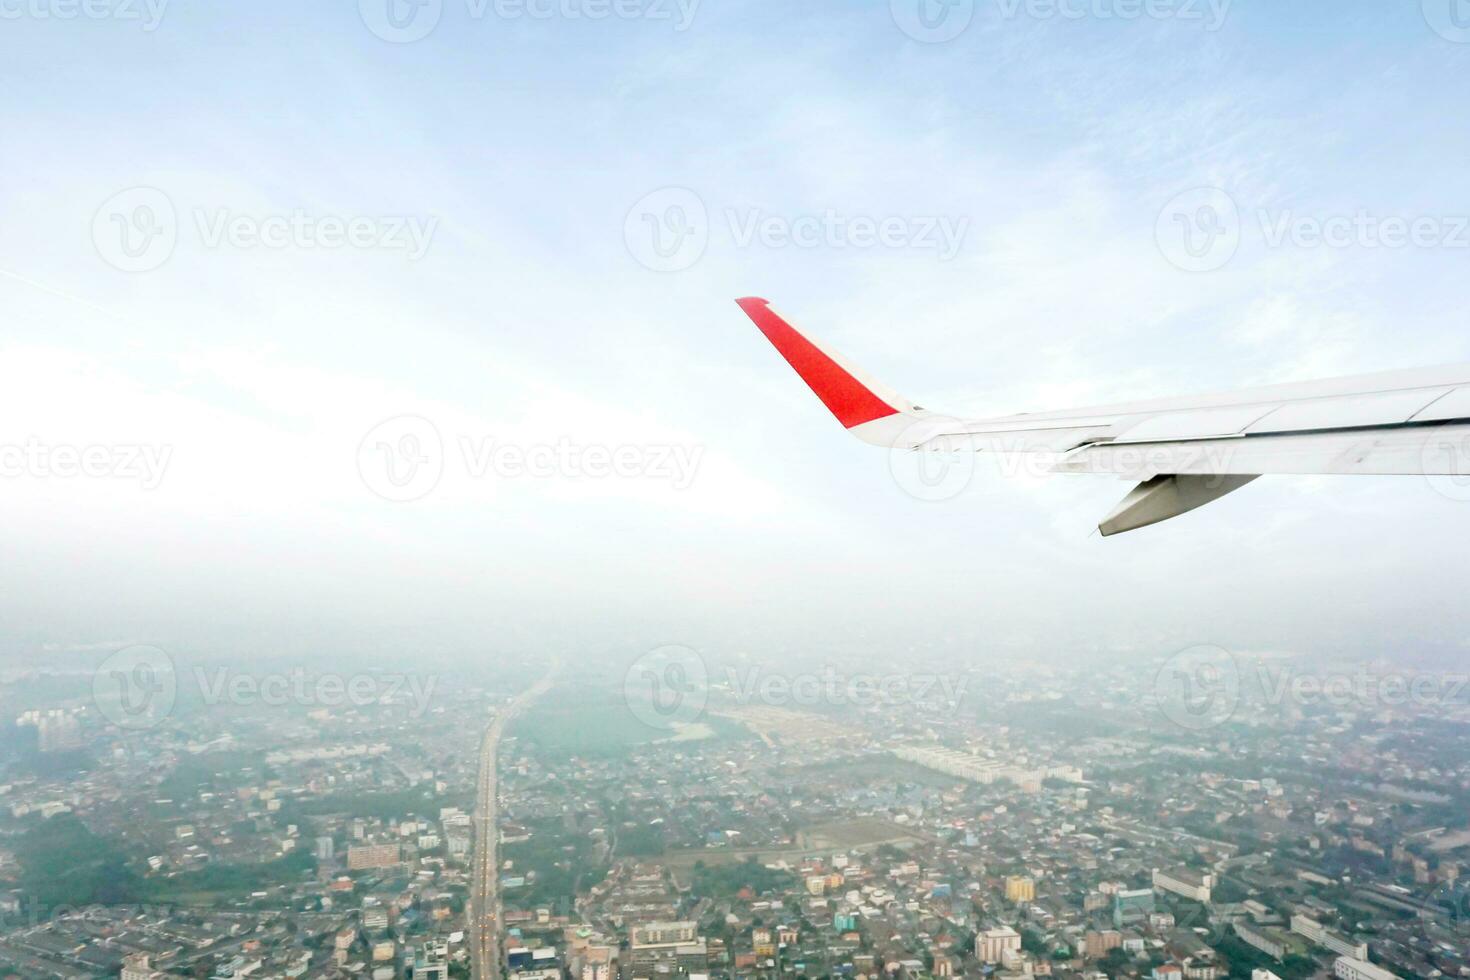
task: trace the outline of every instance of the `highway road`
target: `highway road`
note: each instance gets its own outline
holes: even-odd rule
[[[497,762],[499,742],[508,724],[515,715],[551,687],[558,668],[556,664],[536,685],[518,696],[495,716],[482,736],[475,817],[475,845],[472,868],[471,898],[468,910],[473,980],[500,980],[500,957],[499,946],[501,913],[498,886],[498,791]]]

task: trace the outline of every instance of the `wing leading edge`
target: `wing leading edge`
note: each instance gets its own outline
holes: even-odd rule
[[[887,448],[934,452],[994,452],[1023,456],[1050,472],[1109,474],[1139,481],[1139,486],[1098,525],[1104,536],[1143,527],[1195,509],[1266,474],[1336,474],[1470,477],[1470,364],[1253,388],[1232,392],[984,419],[954,418],[927,411],[867,377],[833,349],[795,328],[764,299],[746,298],[736,302],[845,428],[862,441]]]

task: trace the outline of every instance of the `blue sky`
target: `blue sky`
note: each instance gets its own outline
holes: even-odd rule
[[[947,412],[996,414],[1470,359],[1463,290],[1470,250],[1455,221],[1470,212],[1470,138],[1457,111],[1470,69],[1446,2],[1228,3],[1217,26],[1207,3],[1159,2],[1160,16],[1118,16],[1129,0],[1076,0],[1065,17],[1044,5],[978,0],[962,33],[937,44],[904,33],[909,1],[788,4],[702,0],[681,30],[677,4],[627,1],[634,16],[589,19],[589,0],[563,0],[552,16],[500,15],[446,0],[432,33],[406,44],[373,34],[374,3],[166,4],[154,28],[99,0],[101,15],[62,19],[66,0],[0,4],[0,157],[8,177],[0,186],[0,444],[168,449],[167,473],[151,488],[124,474],[72,478],[32,466],[5,478],[0,638],[14,654],[140,641],[202,653],[276,649],[568,647],[612,656],[671,641],[701,649],[1055,657],[1165,653],[1204,642],[1236,650],[1462,650],[1470,631],[1456,586],[1465,579],[1470,503],[1414,479],[1267,479],[1178,522],[1102,542],[1090,530],[1128,487],[1103,478],[1010,479],[984,460],[953,498],[917,500],[903,463],[847,439],[730,302],[759,293],[917,403]],[[464,471],[470,445],[683,448],[699,456],[688,487],[658,477],[478,476]],[[363,474],[365,436],[404,415],[427,419],[443,442],[443,478],[416,500],[383,500]],[[1240,247],[1218,267],[1190,273],[1156,236],[1172,200],[1201,187],[1226,194]],[[1429,222],[1433,245],[1387,248],[1371,232],[1339,246],[1267,239],[1272,226],[1358,218]],[[124,271],[107,231],[162,194],[174,242],[150,269]],[[639,230],[666,217],[673,187],[708,238],[670,272],[646,268]],[[898,244],[863,246],[837,232],[810,247],[742,239],[741,228],[810,226],[824,218],[898,223]],[[365,219],[367,246],[317,247],[294,231],[280,247],[213,239],[211,229],[281,227]],[[925,246],[923,228],[940,219],[965,230],[952,257]],[[398,226],[426,232],[421,256],[396,247]]]

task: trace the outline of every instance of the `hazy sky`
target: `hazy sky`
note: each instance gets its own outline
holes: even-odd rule
[[[1470,42],[1447,0],[1284,4],[1276,0],[978,0],[949,8],[899,1],[449,0],[297,3],[0,0],[0,445],[0,642],[15,655],[144,642],[188,651],[577,649],[607,657],[667,642],[714,650],[842,649],[897,658],[930,646],[1004,657],[1168,652],[1203,642],[1238,650],[1464,648],[1470,495],[1412,478],[1268,478],[1184,519],[1105,541],[1090,532],[1129,486],[1106,478],[1009,479],[983,461],[955,495],[919,490],[911,465],[848,438],[735,307],[733,297],[760,294],[919,404],[944,412],[996,414],[1470,359],[1465,295],[1470,249],[1470,138],[1460,109],[1470,76]],[[1212,187],[1236,253],[1187,251],[1170,211]],[[1425,243],[1385,245],[1384,219],[1427,222]],[[1353,226],[1328,244],[1310,231]]]

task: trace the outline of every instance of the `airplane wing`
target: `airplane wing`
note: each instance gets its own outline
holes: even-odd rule
[[[751,297],[736,302],[844,427],[862,441],[885,448],[937,452],[984,451],[1027,455],[1051,472],[1111,474],[1140,483],[1098,526],[1104,536],[1136,529],[1185,513],[1268,474],[1342,474],[1470,477],[1470,364],[1259,387],[1224,393],[983,419],[956,418],[925,410],[867,377],[834,350],[794,327],[765,300]]]

